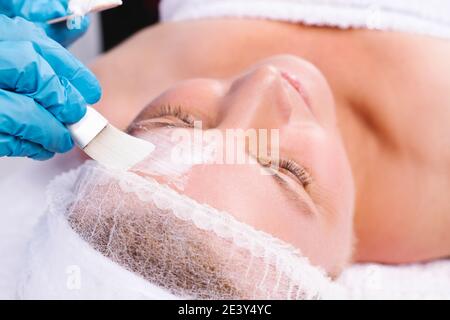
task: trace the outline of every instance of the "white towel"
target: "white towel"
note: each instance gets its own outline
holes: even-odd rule
[[[160,7],[161,16],[163,21],[178,21],[194,19],[221,17],[244,17],[301,23],[307,25],[336,27],[345,29],[350,28],[361,28],[416,33],[450,39],[450,1],[445,0],[322,0],[162,0]]]

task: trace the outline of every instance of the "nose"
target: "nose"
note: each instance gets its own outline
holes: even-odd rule
[[[280,70],[273,66],[269,65],[265,65],[259,67],[236,79],[231,83],[228,92],[223,98],[220,107],[221,113],[219,126],[226,128],[252,128],[256,129],[263,128],[269,129],[281,127],[289,121],[292,111],[292,101],[286,89]]]

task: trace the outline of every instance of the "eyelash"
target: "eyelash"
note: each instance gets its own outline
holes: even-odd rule
[[[291,160],[280,159],[278,164],[278,168],[288,171],[298,179],[304,188],[308,187],[311,183],[312,179],[310,175],[306,169],[296,163],[295,161]],[[258,162],[264,167],[272,167],[272,162],[273,161],[265,159],[267,160],[258,159]]]
[[[194,123],[196,119],[189,114],[185,112],[180,108],[182,107],[174,107],[170,105],[164,105],[160,107],[159,107],[157,111],[153,116],[155,118],[170,116],[176,117],[177,118],[182,121],[187,125],[191,127],[194,127]]]
[[[288,171],[294,175],[302,184],[305,188],[311,184],[312,180],[310,175],[307,171],[306,169],[301,166],[300,166],[295,162],[291,160],[287,160],[281,159],[279,162],[279,167]]]

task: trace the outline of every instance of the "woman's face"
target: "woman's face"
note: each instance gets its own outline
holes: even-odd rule
[[[164,162],[175,161],[174,156],[168,157],[179,141],[175,138],[181,129],[194,137],[200,123],[203,133],[212,132],[221,134],[224,138],[220,144],[213,142],[224,160],[229,155],[229,151],[239,144],[239,132],[250,133],[243,141],[244,151],[248,157],[245,161],[230,157],[223,161],[217,161],[217,156],[202,163],[182,167],[176,174],[183,175],[176,187],[185,194],[198,201],[229,212],[239,220],[294,245],[315,264],[321,266],[331,273],[338,273],[351,256],[354,189],[350,166],[336,125],[335,106],[330,88],[320,72],[310,64],[296,57],[288,56],[278,56],[263,61],[229,79],[199,79],[187,80],[171,87],[147,106],[129,128],[133,135],[152,141]],[[234,132],[236,137],[234,145],[225,138]],[[251,139],[256,136],[258,141],[256,149],[251,146]],[[152,163],[144,163],[140,166],[152,167]],[[265,133],[269,137],[267,141],[262,138]],[[201,142],[201,148],[205,148],[205,142]]]

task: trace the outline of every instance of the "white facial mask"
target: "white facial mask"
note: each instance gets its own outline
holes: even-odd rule
[[[153,153],[132,168],[132,171],[137,174],[146,177],[152,177],[158,179],[159,182],[163,183],[175,188],[180,191],[183,191],[189,176],[189,172],[195,164],[191,159],[182,159],[178,156],[174,155],[175,143],[168,134],[162,133],[155,131],[150,134],[146,134],[145,139],[155,145],[155,149]],[[140,136],[140,138],[144,138],[144,136]]]
[[[197,166],[204,166],[216,163],[215,154],[210,150],[215,150],[215,146],[214,142],[204,142],[196,144],[192,143],[191,139],[185,137],[189,135],[191,130],[185,130],[165,128],[155,129],[150,131],[142,124],[135,124],[134,130],[139,130],[136,136],[152,143],[155,147],[154,152],[141,162],[134,166],[130,171],[145,177],[148,176],[155,178],[160,182],[174,188],[179,191],[184,191],[185,186],[188,182],[191,170]],[[174,133],[183,132],[183,138]]]
[[[79,235],[79,250],[72,245],[71,254],[60,253],[50,244],[40,251],[52,250],[51,257],[75,257],[89,246],[102,254],[102,263],[109,261],[120,266],[121,272],[127,271],[134,275],[130,285],[136,286],[136,277],[141,279],[147,285],[139,284],[141,292],[145,286],[151,285],[175,297],[201,299],[312,299],[341,297],[342,291],[318,268],[314,267],[292,246],[238,221],[228,213],[197,202],[150,178],[144,178],[129,172],[115,172],[99,167],[92,162],[88,162],[70,175],[71,181],[64,177],[55,180],[49,187],[49,213],[47,217],[50,233],[66,238],[51,221],[65,219]],[[90,269],[98,269],[100,256],[90,255],[86,258],[76,260],[85,274],[91,275],[96,272]],[[56,268],[45,265],[28,271],[27,279],[39,279],[39,270]],[[105,272],[111,282],[115,281],[111,272]],[[33,257],[40,254],[34,250]],[[27,281],[23,285],[26,293]],[[92,290],[92,284],[85,284]]]

